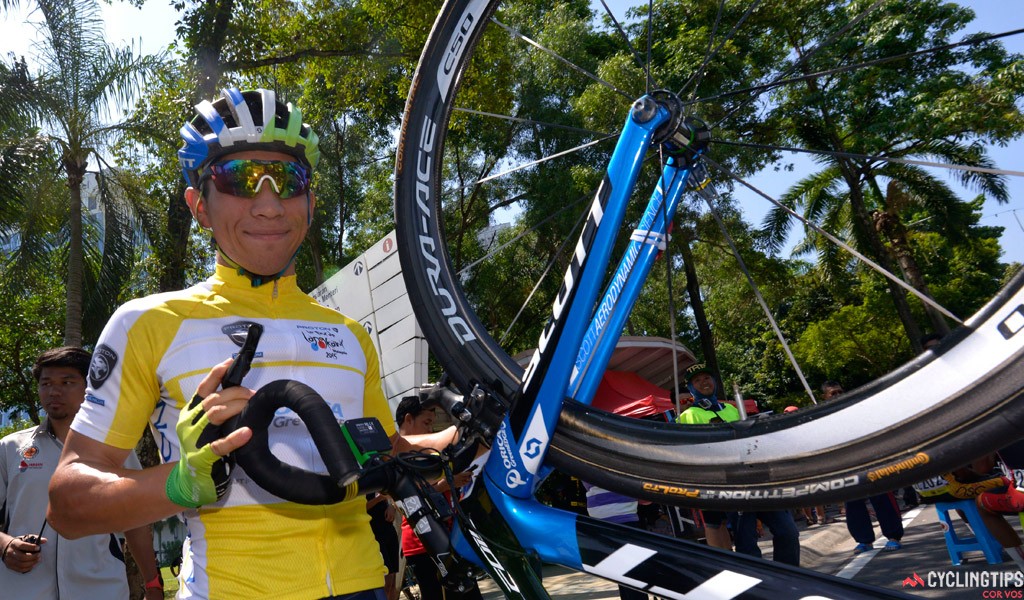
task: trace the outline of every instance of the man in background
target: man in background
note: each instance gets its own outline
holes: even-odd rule
[[[0,595],[21,600],[71,598],[128,599],[129,589],[120,539],[113,534],[90,535],[73,541],[60,536],[46,524],[47,490],[71,423],[84,399],[87,374],[91,358],[87,351],[76,347],[62,347],[46,351],[39,356],[33,367],[40,402],[46,416],[38,426],[13,433],[0,440],[0,496],[4,503],[0,536],[3,566],[0,570]],[[125,532],[125,538],[146,582],[145,592],[147,600],[158,600],[164,598],[162,580],[157,567],[150,528],[146,526]],[[141,470],[138,458],[132,452],[124,466]]]

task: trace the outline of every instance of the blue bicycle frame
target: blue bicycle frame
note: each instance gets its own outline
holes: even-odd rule
[[[666,228],[681,198],[701,148],[675,153],[670,159],[625,252],[599,303],[597,299],[628,201],[649,147],[664,141],[667,122],[674,128],[679,121],[672,108],[647,96],[635,102],[596,195],[552,311],[552,318],[543,332],[526,372],[512,412],[505,418],[477,484],[460,503],[465,518],[457,519],[451,540],[456,553],[487,570],[509,598],[547,598],[537,571],[540,562],[556,563],[664,597],[691,600],[701,598],[842,598],[905,598],[909,596],[863,586],[856,583],[588,518],[542,505],[532,495],[548,471],[542,464],[565,398],[589,405],[641,286],[664,244]]]

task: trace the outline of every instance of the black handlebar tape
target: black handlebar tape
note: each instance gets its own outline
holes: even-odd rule
[[[356,481],[361,469],[343,436],[336,417],[321,396],[309,386],[293,380],[278,380],[265,385],[256,392],[239,415],[227,423],[228,432],[244,425],[253,431],[253,439],[233,453],[237,463],[258,485],[274,495],[295,503],[311,505],[333,504],[354,497],[358,494]],[[270,452],[268,439],[270,426],[276,410],[285,406],[296,413],[305,424],[327,468],[330,475],[318,474],[284,463]]]

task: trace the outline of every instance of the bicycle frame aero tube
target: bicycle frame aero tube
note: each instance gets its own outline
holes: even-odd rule
[[[549,598],[535,570],[542,563],[556,564],[587,573],[661,597],[679,600],[716,599],[776,600],[811,597],[817,600],[863,600],[906,599],[910,596],[811,571],[713,548],[693,542],[659,535],[638,528],[602,521],[544,505],[532,498],[516,498],[504,493],[491,482],[486,482],[483,489],[475,489],[471,496],[460,503],[469,520],[470,531],[463,530],[458,519],[452,537],[454,551],[486,569],[507,598],[529,600]],[[486,541],[477,530],[487,533]]]
[[[627,203],[656,129],[669,118],[669,110],[659,106],[652,119],[641,122],[630,113],[609,163],[605,177],[592,203],[589,217],[585,222],[571,262],[552,308],[552,317],[542,333],[537,348],[523,375],[522,391],[510,416],[505,419],[496,439],[497,452],[492,452],[485,471],[503,491],[518,497],[529,497],[536,486],[538,472],[556,423],[583,336],[590,322],[593,307],[604,280],[605,270],[624,215]]]
[[[570,384],[568,396],[584,404],[590,405],[628,317],[654,262],[667,243],[666,224],[670,223],[690,177],[691,166],[679,167],[677,158],[671,158],[665,168],[638,226],[632,233],[628,247],[615,272],[580,346]],[[668,182],[667,194],[663,192],[664,182]]]

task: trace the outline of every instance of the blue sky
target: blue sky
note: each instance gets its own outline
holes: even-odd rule
[[[141,42],[144,52],[157,52],[173,40],[177,14],[166,0],[148,0],[141,10],[121,1],[115,0],[110,5],[102,4],[110,42],[130,40]],[[1002,243],[1005,259],[1024,262],[1024,177],[1010,176],[1009,180],[1011,195],[1010,203],[1002,205],[991,202],[984,208],[983,224],[1005,227]],[[1024,13],[1020,9],[1019,0],[964,0],[960,3],[975,9],[977,18],[969,31],[1001,32],[1021,27],[1024,23]],[[26,12],[7,15],[0,25],[0,53],[31,54],[31,42],[35,29],[25,26]],[[814,166],[810,159],[799,156],[783,160],[795,164],[795,173],[777,172],[770,168],[750,179],[751,183],[773,196],[779,195],[801,175],[811,172]],[[1001,168],[1024,172],[1024,139],[1004,148],[991,148],[991,155]],[[737,195],[752,223],[758,224],[771,207],[769,203],[748,190],[738,188]],[[1024,53],[1024,34],[1004,39],[1004,44],[1012,51]],[[637,0],[605,0],[620,19],[626,6],[637,4]],[[936,172],[957,189],[961,189],[943,168]],[[966,199],[975,195],[963,189],[961,196]],[[595,1],[596,8],[600,10],[600,3]]]

